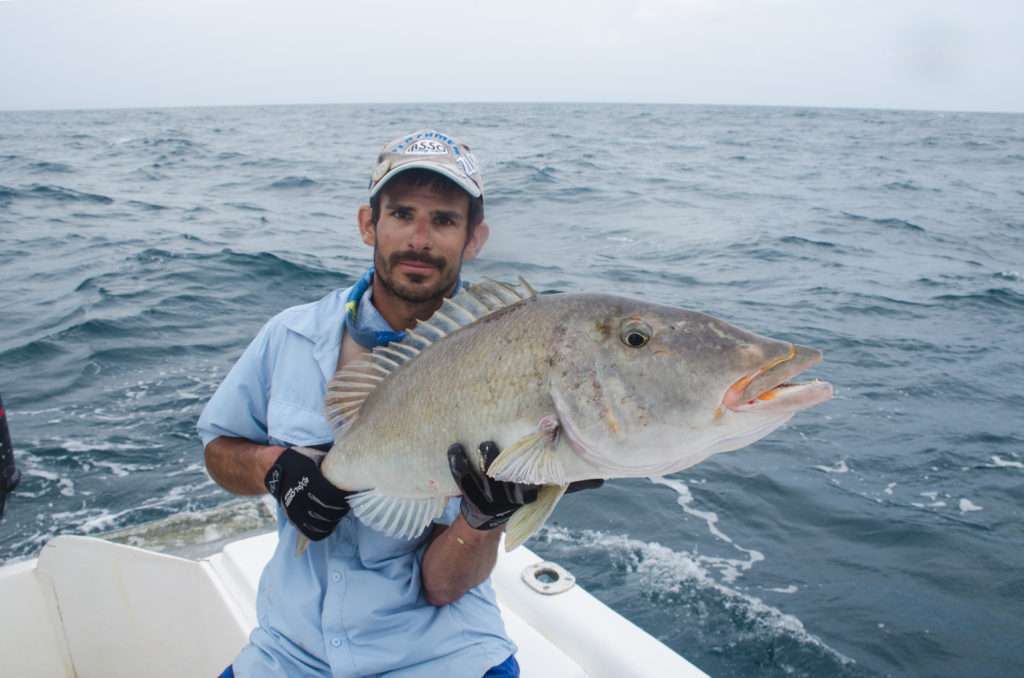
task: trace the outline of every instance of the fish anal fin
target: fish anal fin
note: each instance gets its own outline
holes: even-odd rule
[[[362,522],[372,528],[393,537],[410,539],[418,536],[431,522],[442,514],[447,503],[446,497],[402,497],[385,494],[374,489],[359,492],[348,497],[348,501],[354,515]]]
[[[542,486],[538,491],[538,495],[536,500],[519,508],[507,522],[505,534],[505,550],[510,551],[522,544],[536,532],[544,524],[567,489],[567,485],[558,485],[548,484]]]

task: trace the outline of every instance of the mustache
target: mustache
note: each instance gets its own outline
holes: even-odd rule
[[[423,263],[439,269],[444,269],[447,264],[447,260],[442,257],[434,257],[426,253],[414,252],[400,252],[392,254],[389,258],[389,263],[390,267],[395,267],[399,262],[408,261]]]

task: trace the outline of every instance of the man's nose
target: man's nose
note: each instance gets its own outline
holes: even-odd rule
[[[419,250],[429,250],[431,247],[431,239],[430,220],[429,216],[421,216],[416,218],[414,222],[409,244],[412,249]]]

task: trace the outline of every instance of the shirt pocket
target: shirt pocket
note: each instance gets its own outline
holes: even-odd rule
[[[309,405],[300,405],[272,395],[269,401],[267,418],[268,436],[272,444],[308,445],[319,444],[334,440],[333,431],[324,414],[322,403],[316,408]]]

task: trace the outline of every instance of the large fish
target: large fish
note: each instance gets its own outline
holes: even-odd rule
[[[832,386],[820,380],[796,385],[787,381],[821,360],[819,351],[755,335],[706,314],[615,296],[596,294],[537,295],[522,279],[520,287],[489,281],[466,288],[399,342],[375,349],[365,359],[339,370],[327,388],[326,408],[337,440],[321,465],[325,478],[341,489],[359,491],[349,499],[355,517],[390,536],[414,537],[442,513],[448,498],[461,493],[450,473],[445,450],[456,441],[475,453],[480,442],[493,439],[503,451],[486,472],[495,479],[541,485],[538,500],[518,510],[507,525],[506,548],[512,549],[533,534],[548,517],[570,482],[583,479],[650,476],[677,472],[716,454],[749,445],[786,422],[794,413],[831,398]]]

